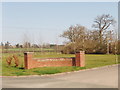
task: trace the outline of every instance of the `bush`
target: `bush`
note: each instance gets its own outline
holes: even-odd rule
[[[65,46],[64,47],[62,51],[60,51],[64,54],[74,54],[75,52],[74,44],[72,43],[70,43]]]
[[[19,65],[19,60],[17,56],[15,55],[13,55],[13,57],[15,61],[15,67],[18,67]]]
[[[15,55],[11,56],[9,56],[6,60],[6,61],[9,67],[11,65],[13,58],[15,60],[14,63],[15,63],[15,67],[18,67],[19,65],[19,60],[17,56]]]
[[[9,66],[10,66],[12,61],[12,57],[10,55],[6,60],[6,61],[8,65]]]

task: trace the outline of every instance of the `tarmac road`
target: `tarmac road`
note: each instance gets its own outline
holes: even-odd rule
[[[2,78],[3,82],[2,80],[2,87],[5,88],[118,88],[118,65],[113,65],[115,66],[107,66],[95,69],[86,70],[80,71],[69,73],[56,75],[40,76],[36,76],[20,77],[6,77]]]

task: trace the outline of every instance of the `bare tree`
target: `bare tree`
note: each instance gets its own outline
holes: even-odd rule
[[[29,51],[28,47],[29,49],[31,47],[30,38],[28,35],[28,32],[27,34],[25,33],[23,37],[23,47],[27,50],[25,51]]]
[[[108,29],[111,25],[114,25],[116,21],[114,19],[111,15],[107,14],[107,15],[104,14],[100,16],[97,16],[97,19],[96,17],[94,22],[96,23],[92,25],[94,26],[93,27],[98,29],[96,30],[100,30],[99,31],[100,44],[102,44],[103,34],[104,31]]]
[[[72,50],[73,48],[74,54],[77,48],[78,50],[78,46],[81,46],[82,50],[84,50],[85,39],[86,35],[86,28],[83,26],[76,24],[78,25],[72,26],[70,26],[68,30],[64,31],[62,35],[60,36],[66,38],[70,41],[69,42],[67,46],[68,46],[67,49],[69,47],[70,49],[70,45]]]
[[[43,47],[44,43],[43,40],[42,35],[43,34],[39,33],[38,41],[38,45],[40,49],[41,54],[43,54]]]
[[[112,43],[115,42],[115,36],[114,38],[115,34],[113,30],[109,30],[108,32],[107,30],[105,37],[106,35],[106,40],[107,50],[107,54],[109,54],[111,52],[112,48]]]
[[[65,38],[69,39],[70,42],[75,42],[79,39],[81,39],[79,38],[83,39],[85,32],[86,28],[83,26],[76,24],[78,25],[72,26],[70,26],[69,29],[64,32],[61,36]]]

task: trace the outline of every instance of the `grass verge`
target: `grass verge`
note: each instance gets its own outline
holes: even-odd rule
[[[13,54],[3,54],[2,63],[2,76],[16,76],[31,75],[37,75],[52,74],[66,72],[75,71],[85,69],[91,68],[104,66],[108,65],[117,64],[115,60],[116,58],[116,56],[114,55],[103,55],[87,54],[85,55],[86,61],[86,66],[84,67],[73,67],[75,66],[71,67],[44,67],[31,69],[27,70],[23,69],[24,64],[23,60],[24,62],[24,58],[22,53],[18,53],[20,54],[17,54],[19,58],[20,62],[20,63],[19,67],[14,67],[14,63],[12,63],[12,66],[8,67],[6,61],[6,57],[10,56],[11,55]],[[71,54],[54,54],[56,53],[52,54],[43,54],[35,53],[35,57],[40,57],[44,58],[49,57],[74,57],[74,53],[73,55]]]

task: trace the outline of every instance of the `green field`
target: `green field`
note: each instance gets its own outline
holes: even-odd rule
[[[31,69],[27,70],[23,69],[24,65],[24,54],[22,53],[18,53],[16,54],[18,57],[20,61],[20,63],[19,67],[14,67],[14,63],[12,63],[12,66],[8,66],[6,62],[6,58],[9,56],[14,55],[11,53],[6,53],[2,54],[2,75],[5,76],[14,76],[29,75],[36,75],[51,74],[65,72],[74,71],[82,69],[92,68],[97,67],[108,65],[116,64],[116,56],[114,55],[103,55],[87,54],[85,55],[86,61],[86,66],[84,67],[44,67]],[[51,57],[75,57],[75,55],[73,54],[60,54],[53,52],[51,53],[47,52],[49,53],[44,53],[36,52],[35,54],[34,52],[34,57],[44,58]]]
[[[54,51],[54,49],[50,48],[41,48],[43,49],[39,48],[11,48],[7,49],[3,49],[3,51],[10,51],[8,52],[12,51],[16,52],[17,51],[21,52],[24,51]],[[0,48],[0,50],[1,50],[1,49]]]

